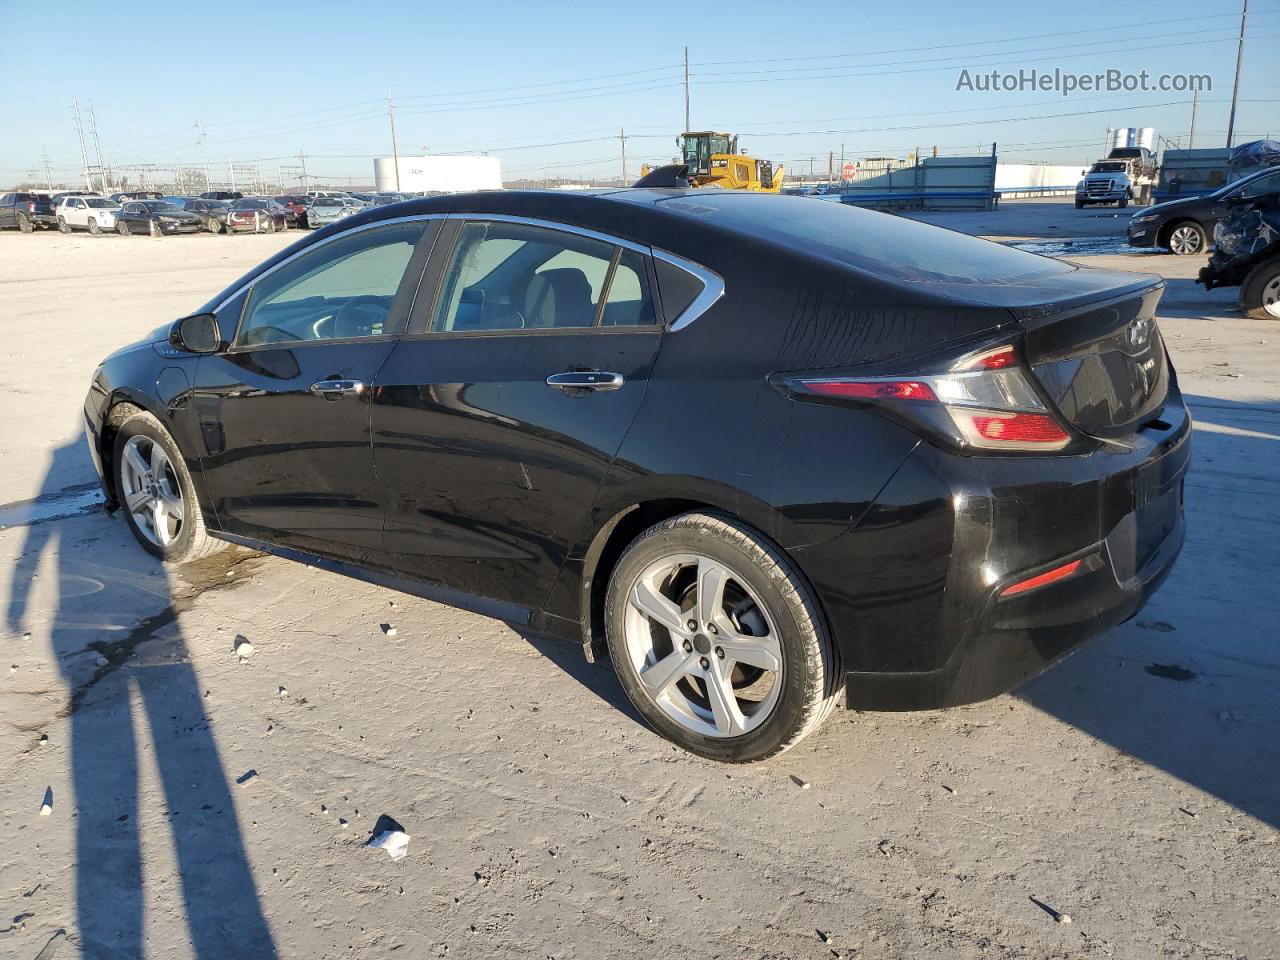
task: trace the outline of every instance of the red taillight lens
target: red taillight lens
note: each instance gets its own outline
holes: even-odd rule
[[[36,205],[35,205],[34,201],[28,201],[28,211],[34,213]]]
[[[1014,413],[1005,415],[971,415],[972,422],[977,433],[988,440],[1009,443],[1057,444],[1068,440],[1069,436],[1053,418],[1045,414]]]
[[[1076,574],[1080,569],[1084,561],[1077,559],[1045,572],[1010,585],[1003,589],[1000,594],[1001,599],[1006,598],[1030,591],[1046,585],[1066,579]]]
[[[906,401],[900,412],[939,431],[959,447],[990,451],[1050,452],[1064,449],[1071,441],[1071,435],[1045,405],[1011,343],[963,358],[945,371],[909,379],[886,377],[828,377],[788,381],[794,391],[825,397],[892,405]]]
[[[905,380],[901,381],[861,380],[810,380],[803,383],[809,392],[823,396],[856,399],[894,399],[936,401],[936,397],[930,386],[922,381]]]

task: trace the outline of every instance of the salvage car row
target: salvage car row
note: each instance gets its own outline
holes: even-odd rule
[[[55,228],[66,234],[80,229],[95,235],[113,231],[123,236],[142,234],[157,236],[185,233],[273,232],[293,228],[313,228],[333,223],[366,207],[398,202],[406,198],[399,194],[351,194],[329,191],[271,196],[246,196],[235,192],[211,191],[196,197],[165,195],[151,190],[105,196],[85,191],[71,191],[55,193],[15,191],[0,196],[0,229],[17,229],[25,233]]]

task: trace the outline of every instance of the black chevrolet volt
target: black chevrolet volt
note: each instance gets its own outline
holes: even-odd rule
[[[1083,268],[923,224],[816,199],[724,191],[639,188],[591,193],[499,192],[435,197],[370,208],[299,240],[154,337],[111,355],[96,373],[84,407],[88,443],[112,510],[119,509],[141,546],[167,561],[186,562],[233,543],[460,606],[581,644],[588,659],[609,658],[634,706],[657,731],[693,753],[723,761],[754,761],[783,751],[814,729],[838,702],[863,710],[916,710],[968,703],[1003,693],[1139,610],[1171,569],[1183,542],[1183,489],[1192,427],[1155,319],[1161,279]]]

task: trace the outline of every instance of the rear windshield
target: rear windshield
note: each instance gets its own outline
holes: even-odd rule
[[[705,195],[683,196],[662,202],[663,209],[699,219],[753,237],[768,237],[786,246],[890,280],[975,285],[1023,280],[1071,272],[1076,268],[1065,263],[950,230],[818,198],[707,190]]]

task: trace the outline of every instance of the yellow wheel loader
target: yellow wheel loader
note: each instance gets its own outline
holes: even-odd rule
[[[781,189],[784,173],[783,165],[760,159],[738,152],[738,136],[725,133],[704,131],[684,133],[679,140],[682,163],[687,170],[688,185],[697,187],[712,186],[728,189],[776,193]],[[646,163],[641,170],[642,179],[649,176],[651,171]]]

